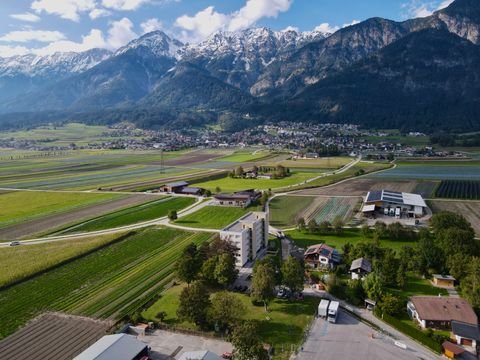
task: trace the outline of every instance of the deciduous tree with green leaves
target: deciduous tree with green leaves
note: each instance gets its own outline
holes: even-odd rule
[[[272,265],[265,263],[257,263],[253,269],[252,284],[252,290],[251,295],[252,299],[256,301],[260,301],[264,303],[265,311],[268,311],[268,304],[275,296],[275,287],[276,283],[275,276],[275,271]]]
[[[302,263],[294,257],[290,256],[283,264],[281,269],[283,281],[283,285],[287,287],[293,292],[299,292],[303,290],[304,286],[305,271],[303,263]]]
[[[216,324],[220,329],[224,330],[232,326],[241,318],[245,311],[245,307],[241,301],[235,295],[231,293],[226,291],[222,291],[217,293],[212,296],[210,309],[208,313],[210,321]]]
[[[183,289],[180,295],[180,303],[177,311],[177,315],[181,321],[187,321],[193,323],[202,328],[205,328],[207,324],[207,313],[211,304],[208,290],[204,284],[199,281],[195,281],[190,286]]]
[[[251,321],[247,321],[237,325],[232,333],[231,340],[235,350],[235,359],[240,360],[268,360],[269,356],[263,347],[261,340],[258,335],[258,328],[255,323]]]

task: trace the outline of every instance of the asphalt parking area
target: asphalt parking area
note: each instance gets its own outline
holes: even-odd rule
[[[139,336],[138,339],[148,344],[151,348],[151,358],[154,360],[166,360],[177,359],[185,352],[205,350],[208,350],[220,356],[225,352],[232,352],[232,345],[225,341],[197,336],[188,335],[160,330],[155,330],[154,332],[145,336]]]
[[[404,360],[419,359],[412,350],[405,350],[395,345],[393,339],[378,333],[377,332],[342,310],[338,315],[337,324],[332,324],[322,319],[316,319],[311,329],[307,340],[297,358],[299,360],[358,360],[362,359],[375,360]]]

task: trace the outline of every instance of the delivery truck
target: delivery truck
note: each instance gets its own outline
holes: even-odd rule
[[[326,319],[328,315],[328,309],[330,302],[329,300],[323,299],[320,303],[318,307],[318,317],[320,317]]]
[[[339,309],[339,302],[335,301],[331,301],[328,308],[328,321],[331,323],[336,323],[338,315]]]

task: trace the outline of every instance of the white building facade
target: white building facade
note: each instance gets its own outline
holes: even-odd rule
[[[220,239],[232,242],[239,249],[236,260],[236,264],[238,267],[242,267],[249,262],[253,261],[263,254],[266,250],[269,235],[268,232],[269,227],[268,214],[264,212],[252,212],[247,214],[224,229],[220,233]]]

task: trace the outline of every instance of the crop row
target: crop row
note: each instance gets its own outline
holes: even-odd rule
[[[128,306],[135,301],[137,296],[158,290],[158,288],[149,289],[143,288],[139,285],[162,283],[161,278],[166,278],[174,272],[170,260],[178,258],[182,248],[192,241],[197,242],[205,241],[209,235],[199,235],[192,237],[191,233],[170,229],[150,228],[138,233],[133,233],[124,240],[44,274],[0,292],[0,338],[8,335],[41,312],[49,310],[55,311],[65,309],[72,312],[92,313],[111,317],[118,313],[123,313]],[[131,294],[111,307],[107,305],[120,293],[127,294]],[[100,289],[93,295],[89,294],[90,289],[96,289]],[[115,286],[116,293],[109,291],[109,286]],[[83,308],[83,301],[88,301],[93,300]],[[102,281],[105,279],[114,280],[110,283]],[[96,309],[96,303],[103,304]],[[126,277],[120,282],[122,275]],[[150,280],[143,284],[144,279]],[[163,251],[166,256],[160,256]]]
[[[461,199],[474,200],[480,200],[480,181],[468,180],[443,180],[440,184],[435,193],[435,196],[441,198]]]
[[[333,197],[328,199],[325,203],[321,203],[314,213],[311,215],[310,219],[314,219],[318,223],[325,222],[323,221],[333,222],[336,218],[340,218],[346,222],[351,215],[357,201],[356,199],[342,198]]]

